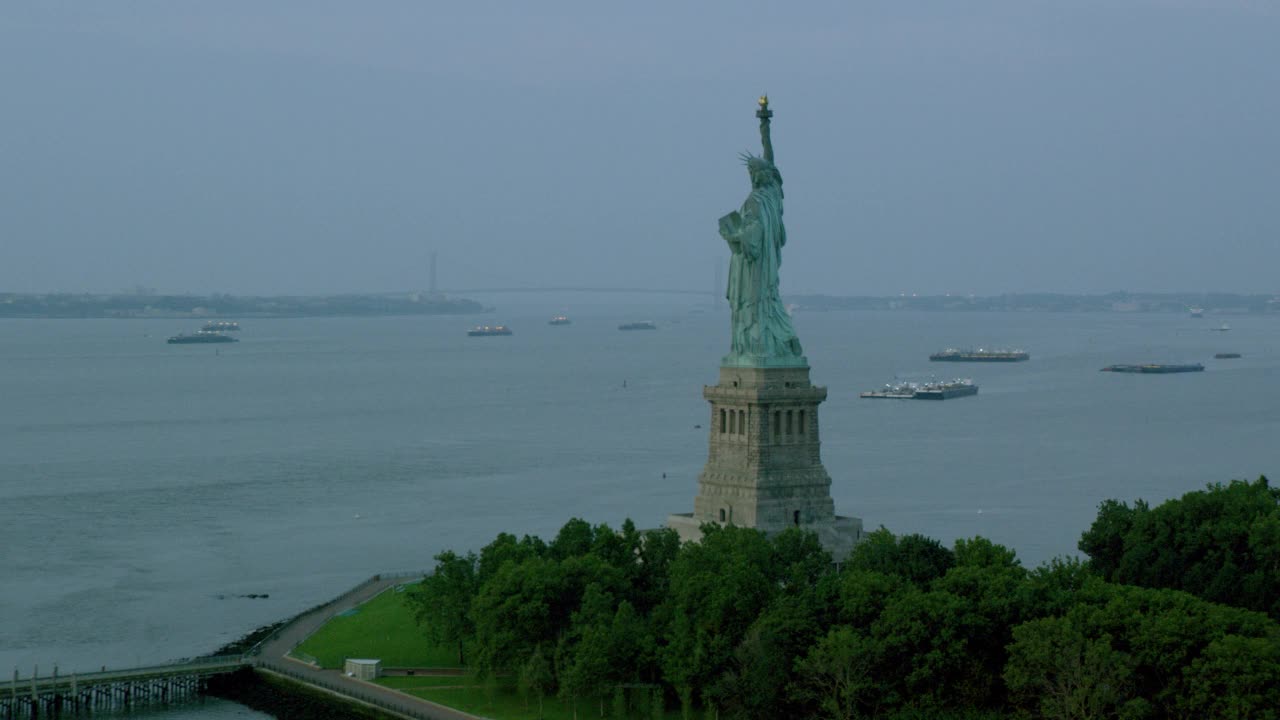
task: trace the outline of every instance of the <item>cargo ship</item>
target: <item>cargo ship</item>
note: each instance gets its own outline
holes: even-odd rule
[[[548,324],[553,326],[566,325],[571,324],[571,320],[567,316],[563,315],[557,315],[549,320]]]
[[[1014,362],[1025,361],[1029,359],[1029,353],[1022,350],[1006,349],[961,349],[950,348],[933,354],[928,357],[932,361],[973,362]]]
[[[241,330],[238,322],[221,320],[211,321],[205,324],[202,329],[203,331],[218,332],[232,332]]]
[[[640,321],[636,322],[626,323],[618,326],[619,330],[656,330],[656,324],[652,321]]]
[[[484,326],[478,326],[468,331],[468,336],[476,337],[479,336],[507,336],[512,335],[512,330],[503,325],[490,326],[486,325]]]
[[[976,395],[978,391],[978,387],[968,379],[945,382],[933,382],[920,384],[914,383],[901,383],[897,385],[886,384],[882,390],[861,393],[859,397],[877,399],[907,399],[940,400]]]
[[[1112,365],[1102,368],[1101,371],[1110,372],[1152,374],[1160,374],[1194,372],[1201,372],[1205,369],[1203,364],[1120,364]]]
[[[1214,359],[1237,359],[1242,357],[1241,353],[1231,352],[1222,352],[1214,355]]]
[[[237,339],[223,334],[219,332],[201,330],[193,334],[181,334],[169,337],[166,342],[169,344],[196,344],[219,343],[229,343],[238,342]]]

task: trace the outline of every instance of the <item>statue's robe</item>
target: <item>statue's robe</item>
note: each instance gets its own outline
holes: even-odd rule
[[[733,250],[726,296],[733,314],[733,333],[731,354],[742,360],[800,357],[802,352],[790,319],[780,299],[778,273],[781,262],[781,250],[787,239],[782,219],[782,195],[780,186],[767,184],[754,189],[743,205],[738,218],[721,224],[721,233]]]

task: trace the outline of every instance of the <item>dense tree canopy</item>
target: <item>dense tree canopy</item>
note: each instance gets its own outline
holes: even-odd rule
[[[1090,567],[1104,578],[1117,583],[1183,590],[1212,601],[1253,609],[1280,620],[1280,489],[1270,487],[1265,476],[1254,482],[1233,481],[1228,484],[1210,484],[1206,490],[1192,492],[1153,508],[1139,500],[1133,506],[1114,500],[1103,502],[1093,526],[1083,535],[1078,547],[1090,557]]]
[[[923,536],[873,532],[839,568],[813,536],[795,529],[770,537],[746,528],[707,526],[701,543],[681,545],[671,530],[638,531],[629,521],[618,531],[572,519],[550,543],[503,534],[475,555],[445,553],[413,598],[420,618],[435,638],[457,644],[480,675],[516,677],[526,696],[554,694],[603,714],[607,707],[625,708],[626,688],[654,688],[658,703],[679,704],[689,718],[698,706],[714,717],[915,718],[1199,718],[1280,718],[1280,625],[1261,613],[1212,601],[1215,579],[1196,563],[1221,562],[1236,568],[1250,602],[1270,596],[1257,579],[1266,566],[1276,494],[1261,481],[1210,487],[1208,493],[1155,508],[1106,503],[1082,544],[1092,557],[1088,564],[1063,558],[1028,571],[1012,551],[983,538],[961,539],[950,548]],[[1159,540],[1176,550],[1159,563],[1181,563],[1203,598],[1169,587],[1138,587],[1112,582],[1136,571],[1129,554]],[[1162,564],[1153,578],[1171,577]]]

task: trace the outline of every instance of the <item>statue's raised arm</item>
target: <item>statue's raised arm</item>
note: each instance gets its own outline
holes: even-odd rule
[[[774,164],[774,155],[771,140],[770,128],[772,113],[768,106],[768,95],[762,95],[758,100],[759,108],[756,114],[760,121],[760,131],[763,149],[763,158],[769,162]]]
[[[731,350],[721,363],[727,367],[807,367],[800,344],[780,296],[778,273],[786,234],[782,219],[783,211],[782,179],[775,165],[770,133],[771,113],[767,96],[760,96],[758,112],[763,149],[763,156],[743,155],[751,183],[751,192],[739,209],[720,218],[720,233],[727,243],[731,252],[728,287],[726,293],[732,314]]]

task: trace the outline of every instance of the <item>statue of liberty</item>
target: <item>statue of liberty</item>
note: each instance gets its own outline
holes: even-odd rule
[[[732,312],[732,331],[731,352],[723,360],[724,366],[769,367],[806,367],[807,363],[789,317],[780,299],[778,273],[786,234],[782,219],[783,207],[782,179],[775,165],[770,133],[771,116],[767,96],[761,96],[756,116],[760,119],[763,156],[743,155],[751,181],[752,190],[739,211],[734,211],[719,219],[720,233],[732,251],[726,296]]]

